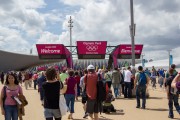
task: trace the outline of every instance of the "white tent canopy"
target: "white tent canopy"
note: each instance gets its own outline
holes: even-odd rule
[[[165,59],[163,60],[159,60],[146,63],[145,64],[144,68],[152,68],[152,66],[153,66],[158,69],[158,68],[162,68],[167,70],[169,66],[169,59]],[[179,69],[180,71],[180,57],[178,58],[173,58],[173,64],[175,64],[178,71]],[[142,67],[142,63],[137,64],[135,66],[136,68],[141,65]]]

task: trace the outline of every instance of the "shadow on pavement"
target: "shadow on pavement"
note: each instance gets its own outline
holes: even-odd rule
[[[175,120],[180,120],[180,118],[172,118]]]
[[[105,117],[101,116],[100,115],[99,120],[114,120],[112,119]]]
[[[147,99],[164,99],[161,97],[150,97]]]
[[[160,108],[154,109],[156,108],[146,108],[146,110],[157,111],[170,111],[168,109]]]
[[[124,115],[126,113],[123,113],[123,110],[116,110],[116,112],[106,113],[104,114],[109,115]]]
[[[83,119],[78,119],[74,118],[73,120],[85,120]]]

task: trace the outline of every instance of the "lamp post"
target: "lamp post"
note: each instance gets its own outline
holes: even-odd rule
[[[130,29],[131,41],[132,56],[132,74],[135,75],[135,41],[134,43],[135,37],[135,30],[134,17],[133,4],[133,0],[130,0],[130,7],[131,21]]]
[[[70,15],[70,20],[68,21],[69,25],[68,27],[70,28],[70,52],[72,52],[72,29],[73,25],[72,24],[73,22],[71,17]]]
[[[141,55],[142,59],[142,67],[146,66],[145,65],[144,61],[145,63],[144,58],[145,54],[142,53]]]
[[[30,54],[32,54],[33,50],[33,48],[30,49]]]
[[[170,52],[173,50],[168,50],[168,54],[169,62],[169,69],[170,67],[170,63],[171,65],[170,60]]]

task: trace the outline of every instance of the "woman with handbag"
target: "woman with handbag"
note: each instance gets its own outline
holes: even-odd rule
[[[72,70],[71,69],[68,73],[69,75],[70,76],[66,79],[64,84],[67,85],[67,90],[65,94],[66,103],[68,108],[69,108],[70,112],[69,116],[68,114],[68,119],[73,119],[72,114],[73,116],[74,111],[74,107],[75,97],[75,91],[77,88],[76,89],[77,85],[77,82],[73,76],[74,75],[74,71]]]
[[[14,99],[18,97],[18,95],[22,95],[23,94],[22,89],[18,84],[18,81],[16,76],[12,73],[11,73],[7,75],[5,86],[3,88],[1,92],[1,97],[0,101],[1,105],[1,111],[2,115],[6,116],[5,117],[5,120],[18,120],[18,104],[16,100]]]

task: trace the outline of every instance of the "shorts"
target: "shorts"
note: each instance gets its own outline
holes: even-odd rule
[[[81,100],[82,104],[84,104],[88,101],[82,98],[82,102]]]
[[[56,118],[60,118],[61,116],[60,109],[49,109],[45,108],[44,110],[44,114],[45,118],[52,118],[52,117]]]
[[[97,100],[92,100],[88,99],[87,101],[87,105],[86,112],[90,114],[97,113],[99,112],[98,107],[98,105]]]

